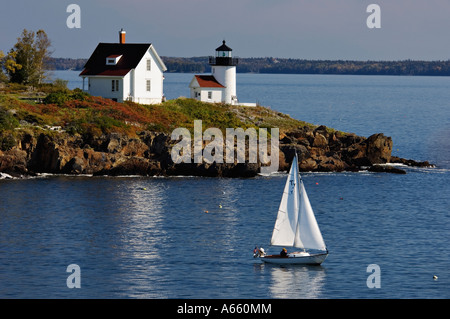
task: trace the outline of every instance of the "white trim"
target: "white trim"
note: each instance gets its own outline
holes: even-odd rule
[[[156,51],[152,44],[151,44],[149,48],[153,53],[155,56],[158,63],[160,64],[162,72],[163,72],[167,71],[167,67],[166,66]]]

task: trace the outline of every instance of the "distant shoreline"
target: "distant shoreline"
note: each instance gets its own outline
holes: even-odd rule
[[[238,58],[237,73],[244,73],[277,74],[326,74],[349,75],[386,75],[409,76],[450,76],[450,60],[444,61],[421,61],[417,60],[389,61],[328,60],[313,60],[282,58],[267,57],[263,58]],[[168,69],[167,73],[205,73],[210,72],[209,60],[207,56],[201,57],[163,57],[162,58]],[[68,70],[81,71],[88,59],[60,58],[55,58],[51,57],[47,64],[51,70]]]

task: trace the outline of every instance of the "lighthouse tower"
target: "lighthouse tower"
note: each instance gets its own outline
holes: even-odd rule
[[[212,75],[224,88],[222,99],[224,103],[231,104],[237,104],[236,87],[236,66],[238,63],[238,59],[232,57],[232,49],[225,44],[225,39],[220,47],[216,48],[216,53],[215,57],[209,57],[209,63],[211,66]]]

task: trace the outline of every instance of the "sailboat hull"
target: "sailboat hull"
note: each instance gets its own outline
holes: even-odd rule
[[[304,265],[319,265],[324,262],[328,255],[326,252],[322,254],[309,254],[305,255],[295,254],[291,254],[287,257],[282,257],[279,255],[268,255],[260,257],[261,260],[266,263],[277,264],[281,264]]]

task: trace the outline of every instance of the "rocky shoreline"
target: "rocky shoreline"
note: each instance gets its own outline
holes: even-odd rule
[[[85,135],[72,135],[62,132],[42,132],[38,134],[22,131],[16,139],[15,146],[6,151],[0,151],[0,172],[15,176],[28,176],[43,173],[80,175],[81,174],[117,176],[128,175],[155,176],[197,176],[220,177],[254,177],[260,172],[261,165],[257,163],[212,164],[202,163],[186,163],[174,164],[171,158],[171,148],[177,142],[171,140],[170,134],[147,131],[140,132],[136,137],[130,137],[124,134],[114,133],[99,136]],[[399,163],[410,166],[430,167],[434,165],[427,162],[418,162],[391,156],[393,141],[380,132],[367,138],[355,135],[331,130],[324,126],[313,128],[305,126],[280,135],[279,148],[279,172],[288,170],[295,152],[299,155],[299,171],[326,172],[333,172],[367,170],[377,172],[384,172],[404,174],[404,170],[384,164]]]

